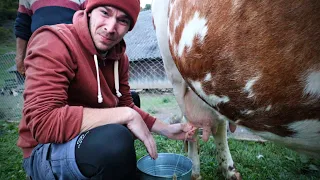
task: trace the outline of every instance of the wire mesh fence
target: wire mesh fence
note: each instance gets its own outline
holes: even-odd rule
[[[130,77],[129,82],[132,90],[136,91],[140,96],[141,104],[141,108],[152,115],[160,119],[169,121],[173,117],[178,117],[180,112],[177,104],[172,92],[172,87],[166,76],[162,60],[156,58],[154,59],[145,59],[133,61],[130,62]],[[21,119],[23,103],[24,78],[17,72],[15,64],[15,53],[7,53],[7,54],[0,56],[0,88],[1,92],[0,97],[0,120],[8,120],[17,121]]]
[[[16,71],[15,62],[15,54],[13,53],[7,53],[7,54],[0,56],[0,112],[0,119],[9,120],[19,120],[21,117],[22,108],[23,104],[23,99],[22,95],[23,91],[23,77]]]

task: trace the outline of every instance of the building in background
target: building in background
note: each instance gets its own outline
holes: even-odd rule
[[[152,18],[151,9],[146,11],[141,11],[134,29],[127,34],[124,38],[127,46],[127,50],[126,51],[129,58],[130,64],[130,76],[129,82],[132,89],[157,89],[172,88],[171,84],[168,80],[165,71],[163,63],[158,45],[154,28],[152,22]]]

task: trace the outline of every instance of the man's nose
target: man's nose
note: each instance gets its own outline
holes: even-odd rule
[[[104,29],[108,32],[106,33],[111,33],[115,32],[116,27],[117,23],[116,19],[115,19],[111,18],[113,19],[108,19],[105,24]]]

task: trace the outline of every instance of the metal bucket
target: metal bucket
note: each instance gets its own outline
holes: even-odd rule
[[[191,179],[192,169],[192,163],[191,159],[182,155],[170,153],[158,153],[158,158],[154,161],[149,155],[143,157],[138,160],[137,165],[137,166],[140,171],[140,179],[143,180],[171,180],[175,179],[180,180],[189,180]]]

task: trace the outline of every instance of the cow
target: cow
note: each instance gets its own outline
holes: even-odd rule
[[[320,1],[314,0],[266,0],[262,1],[236,0],[152,0],[152,12],[158,43],[168,78],[172,83],[175,95],[182,112],[193,125],[204,129],[203,139],[207,140],[210,133],[214,135],[220,168],[227,179],[240,179],[240,175],[236,170],[228,147],[226,135],[227,121],[235,125],[245,127],[263,138],[316,158],[320,159]],[[193,169],[194,175],[199,175],[200,171],[198,157],[192,157],[195,163]]]

